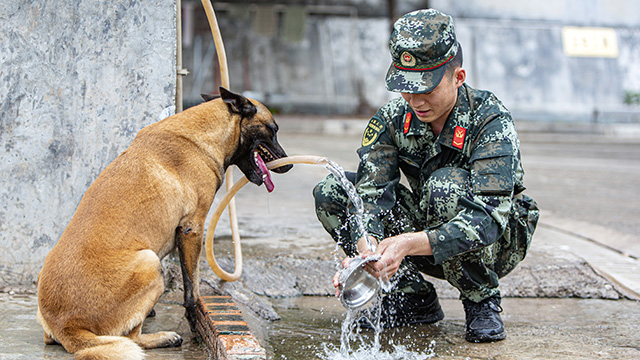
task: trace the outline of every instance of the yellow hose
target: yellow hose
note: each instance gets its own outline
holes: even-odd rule
[[[226,281],[234,281],[240,278],[242,271],[242,256],[241,247],[234,196],[248,181],[245,176],[233,185],[233,172],[229,169],[225,174],[226,188],[227,192],[212,215],[205,239],[205,250],[208,262],[213,271],[222,279]],[[215,259],[213,251],[213,239],[217,222],[228,203],[229,215],[232,237],[234,245],[235,270],[232,275],[220,268]],[[221,86],[230,89],[228,69],[226,54],[218,24],[213,7],[210,0],[201,0],[206,13],[216,48],[220,68],[221,82]],[[268,169],[276,168],[284,165],[304,163],[311,164],[320,164],[327,161],[327,158],[316,156],[296,156],[279,159],[266,164]]]
[[[212,34],[216,48],[217,55],[220,68],[221,82],[221,86],[226,88],[230,90],[230,86],[227,62],[226,53],[217,21],[214,10],[210,1],[211,0],[202,0],[202,3],[205,10]]]
[[[221,82],[221,86],[229,90],[230,90],[230,83],[228,71],[228,66],[225,49],[215,12],[210,0],[201,0],[203,6],[208,20],[214,41],[220,69]],[[231,198],[229,201],[229,214],[231,233],[234,244],[240,244],[240,239],[237,218],[235,199]],[[228,169],[225,174],[226,190],[228,194],[231,190],[234,179],[232,169]],[[239,262],[241,263],[242,259],[240,254]]]
[[[213,213],[206,233],[205,244],[205,251],[208,263],[211,268],[222,280],[229,281],[235,281],[240,278],[242,271],[242,259],[241,244],[239,240],[234,239],[234,250],[235,268],[233,273],[228,273],[220,267],[215,259],[213,248],[213,241],[216,225],[222,213],[238,191],[250,181],[244,176],[229,189],[218,205]],[[327,163],[327,158],[325,157],[310,155],[303,155],[301,156],[294,156],[277,159],[266,164],[267,168],[271,169],[290,164],[303,164],[322,165]]]

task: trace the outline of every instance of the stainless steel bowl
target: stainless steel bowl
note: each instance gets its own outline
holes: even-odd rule
[[[348,267],[340,271],[339,280],[339,284],[340,299],[344,307],[351,309],[356,309],[367,305],[374,297],[380,289],[380,285],[377,279],[364,269],[364,265],[368,262],[372,261],[376,261],[381,257],[378,255],[373,255],[366,258],[354,258],[351,262]]]

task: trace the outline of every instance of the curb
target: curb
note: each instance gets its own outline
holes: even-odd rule
[[[243,318],[242,314],[230,296],[201,296],[197,302],[197,321],[196,328],[198,333],[203,341],[212,353],[214,359],[225,360],[266,360],[266,350],[260,346],[256,338],[251,332]]]

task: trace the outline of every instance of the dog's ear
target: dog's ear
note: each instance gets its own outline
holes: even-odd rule
[[[222,87],[219,87],[220,91],[221,97],[228,106],[231,113],[240,114],[244,118],[249,118],[255,115],[257,111],[257,109],[254,104],[245,97],[239,94],[234,93],[229,91]]]
[[[220,97],[220,95],[206,94],[201,94],[201,96],[205,102],[207,102],[216,99]]]

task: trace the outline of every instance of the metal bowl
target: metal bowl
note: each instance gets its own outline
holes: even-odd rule
[[[340,299],[344,307],[351,309],[356,309],[367,305],[380,290],[380,285],[378,280],[364,269],[364,265],[368,262],[372,261],[376,261],[381,257],[378,255],[373,255],[366,258],[354,258],[351,262],[348,267],[340,271],[339,280],[339,284]]]

